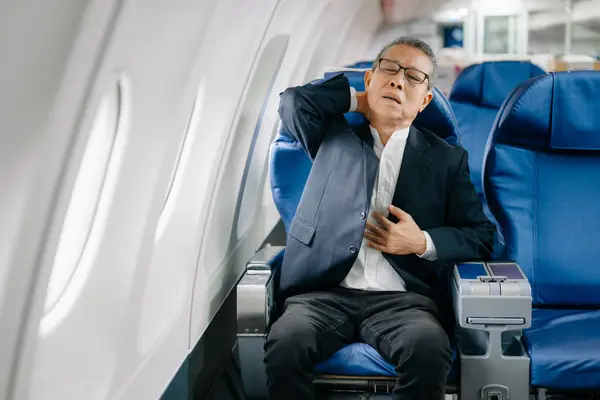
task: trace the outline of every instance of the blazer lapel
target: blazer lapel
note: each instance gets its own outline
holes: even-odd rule
[[[374,144],[374,140],[370,132],[369,125],[369,124],[366,120],[362,124],[350,127],[355,133],[368,147],[372,149]]]
[[[364,122],[363,124],[353,127],[352,128],[353,130],[362,142],[363,157],[365,197],[369,205],[371,199],[374,187],[374,183],[379,163],[379,159],[373,150],[374,140],[370,131],[368,122]]]
[[[431,159],[428,155],[424,153],[430,146],[421,132],[413,126],[411,126],[405,149],[404,155],[393,198],[392,203],[399,207],[410,207],[429,169],[431,163]]]

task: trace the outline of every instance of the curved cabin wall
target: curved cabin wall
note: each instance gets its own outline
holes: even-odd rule
[[[0,399],[157,399],[201,336],[243,270],[245,262],[276,224],[279,218],[272,203],[267,176],[268,147],[277,129],[278,94],[289,85],[301,84],[306,76],[318,75],[324,66],[360,60],[380,20],[379,4],[370,0],[85,0],[58,0],[33,6],[26,1],[0,5],[0,87],[0,222]]]

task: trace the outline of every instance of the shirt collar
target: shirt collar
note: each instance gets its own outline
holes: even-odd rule
[[[393,132],[388,141],[388,145],[392,141],[402,140],[406,140],[408,137],[410,129],[410,126],[405,128],[400,129]],[[378,145],[383,146],[381,139],[377,130],[369,124],[369,128],[374,140]]]

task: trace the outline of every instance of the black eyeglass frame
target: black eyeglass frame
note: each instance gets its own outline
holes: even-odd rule
[[[429,85],[430,79],[428,74],[416,68],[410,67],[405,67],[401,65],[396,61],[383,58],[379,58],[377,61],[377,68],[382,72],[388,75],[394,75],[398,73],[403,70],[404,72],[404,77],[408,82],[412,82],[413,77],[409,79],[407,76],[407,71],[410,70],[416,71],[424,75],[426,77],[421,81],[415,80],[414,84],[421,84],[425,82],[426,79]],[[399,68],[392,74],[388,73],[381,69],[381,61],[386,61],[394,64]]]

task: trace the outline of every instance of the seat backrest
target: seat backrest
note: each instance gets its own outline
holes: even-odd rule
[[[484,193],[505,243],[505,257],[518,262],[532,283],[534,306],[584,307],[600,307],[600,178],[600,104],[596,100],[600,85],[600,71],[573,71],[547,74],[525,82],[512,92],[501,109],[492,130],[484,158]]]
[[[461,133],[462,144],[469,154],[469,164],[472,181],[479,196],[483,201],[482,180],[481,174],[483,154],[489,134],[498,111],[508,94],[519,84],[530,78],[546,73],[537,66],[527,61],[496,61],[471,65],[463,70],[457,78],[449,95],[449,100],[455,113]]]
[[[312,165],[312,162],[299,143],[291,138],[290,134],[281,127],[271,147],[270,164],[270,181],[273,198],[277,209],[281,216],[287,232],[294,216]],[[451,144],[455,145],[459,144],[458,133],[458,127],[452,110],[446,98],[438,90],[434,90],[433,100],[417,118],[414,122],[415,127],[430,130]],[[364,71],[348,71],[344,73],[348,78],[352,87],[359,91],[364,91]],[[348,113],[344,115],[351,126],[356,126],[364,121],[364,117],[357,113]],[[324,78],[328,78],[331,74],[326,74]],[[320,82],[312,82],[316,85]]]
[[[351,65],[346,66],[349,68],[371,68],[373,64],[373,61],[371,60],[362,60],[364,61],[359,61]]]

